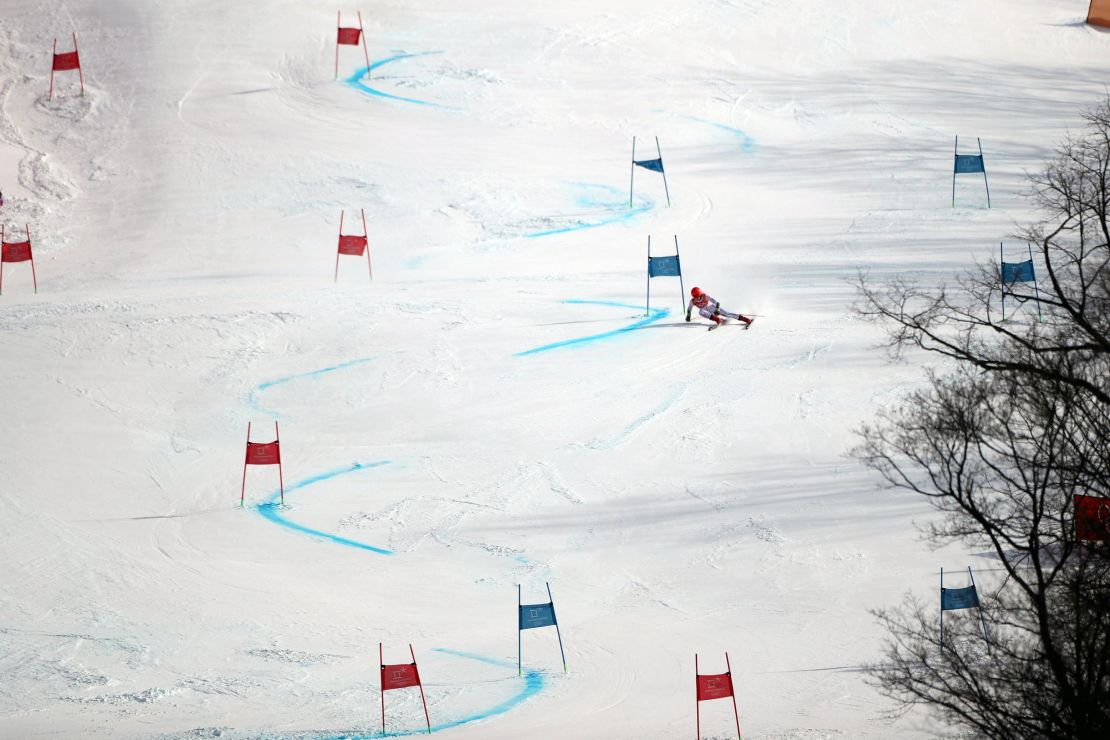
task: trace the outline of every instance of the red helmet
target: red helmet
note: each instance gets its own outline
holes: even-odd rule
[[[691,290],[691,296],[694,298],[701,296],[704,292],[698,287],[693,287]]]

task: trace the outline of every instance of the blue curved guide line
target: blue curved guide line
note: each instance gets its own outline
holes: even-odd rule
[[[351,360],[312,371],[285,376],[258,384],[249,397],[249,403],[254,410],[271,415],[276,418],[281,418],[281,414],[277,411],[265,408],[260,405],[258,396],[263,392],[273,387],[297,380],[308,379],[367,363],[376,358],[366,357]]]
[[[611,331],[556,342],[515,353],[516,357],[531,355],[571,346],[601,341],[611,339],[639,329],[661,320],[669,315],[669,309],[651,309],[649,315],[633,323]],[[585,300],[564,300],[565,304],[598,305],[634,309],[640,306],[609,301]]]
[[[676,118],[687,120],[709,126],[728,133],[740,140],[740,147],[742,152],[749,154],[753,152],[756,146],[756,140],[746,132],[741,129],[737,128],[708,119],[690,115],[674,113],[668,113],[662,109],[655,109],[654,112],[663,113]]]
[[[523,683],[522,689],[506,700],[488,709],[478,711],[455,720],[440,723],[430,726],[433,732],[450,729],[487,719],[507,712],[539,693],[545,686],[545,678],[541,671],[525,668],[525,673],[520,679]],[[330,732],[262,733],[255,736],[258,740],[278,740],[282,738],[296,738],[300,740],[311,738],[318,740],[377,740],[385,738],[427,735],[427,727],[421,726],[417,728],[366,733],[356,731],[343,733]],[[472,653],[443,648],[434,648],[433,651],[455,657],[478,662],[506,669],[515,669],[515,664]],[[511,677],[515,681],[518,677],[513,673]]]
[[[370,95],[407,103],[437,108],[449,109],[451,107],[424,100],[401,96],[386,92],[373,87],[366,82],[364,78],[372,71],[388,64],[407,59],[418,57],[442,54],[442,51],[426,51],[428,52],[399,53],[389,57],[373,61],[368,68],[360,68],[353,74],[344,80],[346,84]]]
[[[565,226],[524,234],[525,238],[537,238],[594,228],[630,220],[653,209],[655,204],[651,198],[641,195],[636,195],[636,204],[630,208],[622,190],[611,186],[592,183],[571,183],[581,191],[576,202],[581,207],[608,211],[610,215],[591,221],[585,221]]]
[[[321,538],[343,545],[384,555],[394,555],[393,551],[307,527],[287,519],[283,514],[283,508],[278,502],[282,492],[276,490],[268,500],[254,506],[257,512],[271,522],[300,533]],[[323,472],[296,482],[288,488],[286,492],[291,492],[344,475],[360,471],[379,467],[389,464],[389,460],[364,463],[355,463],[350,466]]]

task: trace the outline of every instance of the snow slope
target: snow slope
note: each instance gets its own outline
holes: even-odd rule
[[[459,738],[674,738],[693,730],[693,653],[706,673],[722,671],[729,650],[745,738],[932,738],[943,732],[913,715],[894,720],[858,669],[877,656],[881,637],[866,609],[896,602],[907,588],[933,599],[938,566],[992,568],[978,553],[927,551],[912,526],[927,510],[912,497],[886,492],[846,454],[854,426],[920,380],[920,367],[887,365],[874,328],[847,317],[856,270],[946,277],[992,251],[1023,217],[1022,179],[1104,91],[1110,35],[1083,25],[1084,0],[868,0],[412,1],[363,6],[372,70],[367,79],[361,48],[344,46],[334,81],[334,6],[317,2],[4,1],[0,40],[0,216],[9,229],[30,223],[41,291],[33,296],[27,265],[6,265],[0,308],[0,676],[0,737],[378,737],[377,642],[399,663],[414,644],[436,732]],[[646,235],[661,255],[677,233],[687,277],[733,309],[762,315],[750,332],[683,323],[676,280],[655,280],[651,316],[642,310]],[[540,602],[550,581],[568,653],[565,675],[551,630],[524,632],[524,675],[515,671],[515,589]],[[237,501],[246,424],[267,441],[273,419],[281,423],[286,507],[274,507],[275,470],[251,468],[244,509]],[[332,283],[339,212],[366,209],[375,276],[348,257]],[[951,145],[957,133],[964,152],[982,137],[994,208],[984,209],[981,182],[962,177],[950,208]],[[88,94],[63,72],[54,101],[46,98],[51,42],[77,30]],[[654,173],[639,169],[632,208],[626,193],[632,135],[649,149],[660,136],[673,206]],[[418,694],[387,695],[388,729],[406,734],[424,726]],[[702,705],[704,737],[730,736],[727,701]]]

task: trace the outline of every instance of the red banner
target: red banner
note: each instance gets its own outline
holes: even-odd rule
[[[338,38],[337,43],[341,45],[359,45],[361,33],[362,32],[360,28],[341,28],[338,29]]]
[[[53,61],[53,65],[52,69],[55,71],[63,71],[72,70],[80,68],[80,64],[77,50],[69,53],[54,54]]]
[[[0,248],[0,261],[11,263],[28,261],[32,260],[31,244],[28,240],[24,242],[14,243],[4,242]]]
[[[697,701],[706,701],[733,696],[733,690],[730,673],[710,675],[697,675]]]
[[[248,442],[246,452],[246,465],[275,465],[280,464],[280,447],[278,441],[267,443],[260,443]]]
[[[1095,541],[1110,541],[1110,498],[1104,498],[1081,495],[1074,495],[1076,536],[1078,540]]]
[[[368,241],[366,236],[350,235],[339,235],[338,252],[344,255],[362,256],[367,248]]]
[[[411,687],[420,685],[420,681],[417,666],[413,664],[384,665],[380,668],[382,673],[381,680],[383,691]]]

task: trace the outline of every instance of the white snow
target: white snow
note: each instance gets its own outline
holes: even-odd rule
[[[32,295],[29,265],[5,265],[0,327],[0,737],[335,738],[379,733],[378,642],[395,663],[415,648],[436,733],[459,738],[676,738],[694,731],[694,652],[706,673],[722,672],[729,651],[745,738],[932,738],[944,733],[917,714],[893,720],[858,668],[877,657],[882,636],[867,611],[913,592],[934,599],[938,567],[992,569],[978,553],[927,550],[913,527],[928,509],[912,496],[888,492],[847,454],[855,426],[920,381],[920,366],[887,364],[876,329],[848,316],[856,270],[940,279],[983,259],[1029,214],[1020,189],[1085,107],[1104,95],[1110,34],[1083,25],[1087,0],[838,0],[561,0],[416,0],[342,8],[347,24],[362,9],[373,72],[366,80],[361,46],[341,48],[340,81],[333,81],[335,6],[316,1],[4,0],[0,39],[0,217],[10,230],[31,225],[40,292]],[[643,322],[645,240],[661,255],[678,234],[687,288],[699,284],[731,310],[761,314],[752,328],[706,332],[682,321],[676,279],[655,279],[651,305],[670,314],[601,339],[520,354]],[[251,468],[245,509],[237,506],[245,430],[265,442],[280,421],[287,509],[261,508],[277,491],[276,469]],[[570,667],[564,675],[552,629],[523,633],[525,677],[516,676],[516,584],[529,604],[543,601],[550,581]],[[339,212],[367,209],[375,281],[358,258],[344,257],[332,284]],[[952,143],[958,133],[964,153],[982,137],[994,208],[986,210],[981,180],[963,175],[950,207]],[[627,207],[631,137],[650,155],[659,135],[673,204],[667,209],[659,175],[638,169],[635,207]],[[76,30],[88,89],[79,97],[75,72],[59,73],[54,101],[46,99],[52,38],[66,51]],[[387,693],[388,729],[419,732],[424,724],[418,693]],[[703,737],[735,733],[728,701],[702,704]],[[330,537],[282,527],[260,511]]]

